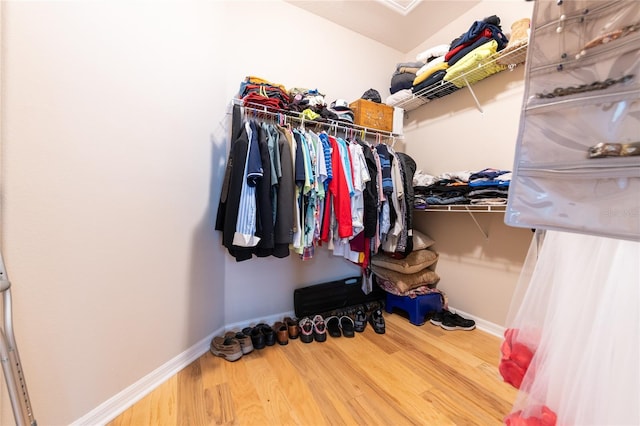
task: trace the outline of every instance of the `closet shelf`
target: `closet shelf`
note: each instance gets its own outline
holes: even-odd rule
[[[436,211],[457,212],[471,212],[475,213],[492,212],[505,212],[507,207],[505,203],[505,205],[430,205],[429,207],[422,209],[417,208],[413,211],[422,212],[432,212]]]
[[[478,213],[506,212],[506,204],[504,205],[431,205],[424,209],[414,209],[414,212],[435,212],[439,211],[450,212],[457,212],[468,213],[471,218],[480,232],[487,241],[489,240],[488,232],[484,229],[482,227],[473,214]]]
[[[507,70],[512,70],[525,62],[528,44],[528,42],[524,42],[523,44],[506,52],[503,50],[477,62],[473,68],[456,76],[448,81],[441,80],[414,93],[411,97],[401,101],[393,106],[405,109],[405,112],[411,111],[438,98],[448,95],[465,87],[468,87],[480,111],[483,111],[471,86],[475,83],[482,80],[491,75]]]
[[[362,133],[362,138],[365,139],[367,135],[385,138],[398,139],[403,139],[403,135],[398,133],[391,132],[387,132],[342,121],[327,119],[322,121],[307,119],[301,112],[277,109],[265,106],[260,104],[243,102],[243,100],[238,98],[234,98],[231,104],[241,106],[246,112],[255,114],[257,116],[263,116],[267,115],[278,121],[288,123],[288,119],[304,126],[314,126],[327,128],[327,130],[336,132],[339,130],[347,133],[353,131]]]

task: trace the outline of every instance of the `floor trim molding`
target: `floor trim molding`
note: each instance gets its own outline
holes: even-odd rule
[[[222,328],[201,340],[185,351],[172,359],[122,391],[112,397],[82,417],[71,423],[71,426],[96,425],[105,425],[177,373],[204,354],[209,348],[212,337],[222,332]]]
[[[455,308],[450,306],[449,310],[460,315],[465,318],[472,319],[476,322],[476,328],[477,328],[487,333],[502,339],[504,336],[505,327],[499,325],[474,316],[461,310]]]
[[[210,348],[210,343],[214,336],[222,335],[227,330],[239,330],[252,324],[263,323],[272,324],[286,316],[294,317],[294,312],[290,311],[263,318],[229,324],[218,329],[213,333],[198,342],[180,354],[98,406],[82,417],[73,422],[70,426],[104,425],[110,422],[170,378],[207,352]]]
[[[250,325],[262,322],[270,324],[287,316],[294,317],[294,312],[285,312],[256,320],[233,323],[220,328],[210,335],[204,338],[185,351],[169,361],[98,406],[87,414],[73,422],[70,426],[104,425],[110,422],[163,383],[193,362],[209,350],[211,341],[214,336],[221,335],[227,330],[239,330]],[[463,311],[450,307],[451,310],[466,318],[474,319],[477,328],[492,335],[503,338],[504,327],[473,316]]]

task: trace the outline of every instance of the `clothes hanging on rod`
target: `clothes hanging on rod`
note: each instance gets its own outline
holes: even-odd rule
[[[331,133],[336,134],[339,132],[344,132],[345,138],[353,138],[358,136],[365,141],[369,137],[375,138],[378,143],[384,141],[389,144],[395,145],[396,140],[404,137],[400,134],[373,129],[348,122],[319,117],[312,118],[303,111],[301,112],[279,109],[252,102],[250,100],[234,99],[232,104],[243,107],[247,113],[257,117],[276,119],[281,124],[288,123],[294,126],[310,126],[317,129],[321,128]]]
[[[389,139],[373,132],[367,136],[377,138],[376,144],[366,141],[364,132],[334,123],[314,123],[275,112],[243,107],[233,103],[231,142],[215,227],[223,233],[223,244],[238,262],[254,257],[288,257],[292,251],[304,260],[313,258],[316,247],[325,246],[336,256],[340,256],[366,269],[371,255],[383,250],[403,257],[412,250],[411,234],[413,194],[411,186],[416,163],[407,155],[395,152],[392,146],[381,142]]]

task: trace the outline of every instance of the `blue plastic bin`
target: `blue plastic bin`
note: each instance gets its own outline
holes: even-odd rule
[[[395,307],[404,311],[408,314],[411,323],[418,326],[424,324],[427,314],[434,312],[440,312],[442,309],[442,299],[440,293],[432,293],[418,296],[414,298],[407,296],[398,296],[387,292],[385,307],[386,312],[391,313]]]

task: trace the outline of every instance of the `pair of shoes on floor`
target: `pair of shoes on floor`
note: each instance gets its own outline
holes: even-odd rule
[[[300,338],[303,343],[310,343],[314,341],[321,342],[326,341],[327,332],[326,325],[324,318],[320,315],[315,315],[313,319],[306,317],[300,320],[299,324],[300,330]]]
[[[282,321],[278,321],[274,324],[273,328],[276,336],[276,340],[278,344],[287,346],[289,339],[298,339],[300,332],[300,328],[297,320],[293,318],[289,317],[285,317]]]
[[[217,336],[213,338],[210,344],[210,351],[213,355],[224,358],[226,360],[232,362],[239,359],[244,355],[240,341],[235,337],[236,333],[234,332],[230,332],[222,336]],[[253,350],[253,346],[249,351]],[[246,337],[244,334],[240,333],[241,334]]]
[[[255,349],[262,349],[268,346],[273,346],[276,341],[276,333],[272,327],[265,323],[260,323],[253,327],[247,327],[242,330],[242,333],[251,337],[252,344]]]
[[[434,313],[430,320],[431,324],[437,325],[446,330],[452,331],[453,330],[473,330],[475,327],[475,321],[468,319],[464,318],[456,313],[443,309],[442,311]]]
[[[326,319],[326,325],[327,331],[331,337],[340,337],[342,336],[351,338],[355,336],[355,332],[354,321],[351,317],[347,316],[331,316]]]
[[[377,334],[385,334],[386,328],[386,324],[381,310],[377,309],[371,312],[367,316],[364,306],[362,308],[358,308],[355,314],[354,325],[354,332],[364,332],[367,326],[367,324],[371,324],[372,327]]]

